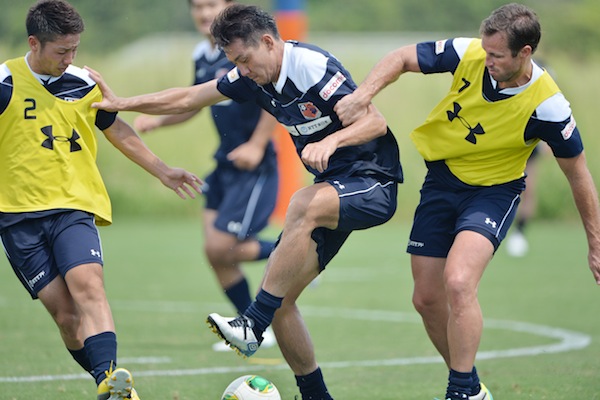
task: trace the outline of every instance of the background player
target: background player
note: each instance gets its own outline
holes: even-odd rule
[[[5,252],[15,273],[33,299],[39,298],[58,326],[63,342],[75,360],[94,377],[98,386],[98,400],[131,398],[138,399],[130,372],[117,367],[117,345],[114,322],[104,288],[103,257],[99,234],[94,224],[107,225],[111,223],[111,204],[96,164],[97,145],[94,126],[103,131],[107,139],[120,151],[182,197],[195,197],[189,187],[199,191],[201,180],[183,169],[168,167],[146,147],[132,129],[113,113],[91,109],[90,104],[101,99],[101,93],[86,71],[71,65],[77,52],[84,27],[83,20],[71,5],[61,0],[42,0],[31,7],[27,15],[26,24],[30,50],[25,56],[7,61],[0,66],[0,196],[0,235]]]
[[[252,301],[247,279],[240,265],[241,262],[267,259],[275,243],[257,239],[256,235],[266,227],[276,204],[278,179],[276,154],[271,139],[276,123],[276,119],[252,102],[239,103],[227,100],[211,106],[211,114],[219,135],[220,143],[214,157],[217,163],[216,168],[206,179],[202,189],[206,202],[203,218],[205,246],[204,250],[221,287],[239,314],[243,313]],[[210,35],[210,27],[217,14],[234,1],[225,0],[188,0],[192,17],[197,28],[207,39],[198,44],[194,51],[194,84],[200,84],[221,77],[234,67]],[[134,126],[139,132],[148,132],[161,127],[177,124],[188,120],[200,112],[200,109],[181,114],[158,116],[142,115],[135,119]],[[265,334],[263,346],[270,347],[276,343],[274,335],[269,329]],[[224,342],[220,341],[212,346],[215,351],[231,350]]]

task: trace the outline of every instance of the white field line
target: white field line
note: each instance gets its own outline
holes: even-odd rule
[[[484,329],[497,329],[530,334],[557,340],[550,344],[499,350],[480,351],[477,355],[477,360],[487,360],[501,358],[531,356],[572,351],[587,347],[591,342],[591,337],[585,334],[564,329],[542,325],[515,321],[485,319]],[[415,313],[399,312],[380,310],[324,308],[320,307],[302,307],[303,315],[313,317],[332,318],[399,323],[421,323],[420,317]],[[437,356],[430,357],[416,357],[370,360],[342,361],[321,362],[320,365],[325,368],[376,367],[382,367],[437,363],[443,363],[442,357]],[[136,371],[136,376],[193,376],[232,373],[245,373],[264,370],[266,365],[248,365],[236,367],[210,367],[206,368]],[[200,307],[191,303],[163,302],[112,302],[113,309],[134,309],[138,311],[161,312],[201,313],[206,306]],[[89,374],[79,374],[27,376],[17,377],[0,377],[0,383],[19,383],[48,381],[89,379]],[[119,362],[128,364],[139,363],[168,363],[172,361],[167,357],[141,357],[137,358],[121,358]],[[285,364],[268,365],[269,369],[281,370],[290,368]],[[210,309],[225,308],[225,304],[214,304]]]

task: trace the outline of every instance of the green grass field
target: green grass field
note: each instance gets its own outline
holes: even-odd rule
[[[297,394],[294,379],[277,349],[262,349],[252,358],[244,360],[232,353],[213,353],[210,347],[216,338],[203,322],[208,312],[232,313],[202,257],[202,238],[198,219],[182,220],[117,220],[113,226],[101,229],[105,258],[106,285],[118,328],[120,365],[132,369],[142,400],[217,400],[230,380],[247,373],[258,373],[273,380],[286,400]],[[485,275],[479,291],[485,318],[485,329],[477,365],[482,378],[498,400],[528,399],[567,400],[600,400],[600,320],[598,316],[598,290],[587,267],[585,237],[579,224],[556,224],[536,222],[530,227],[531,253],[523,259],[511,259],[500,249]],[[394,222],[367,231],[355,232],[314,288],[308,288],[301,299],[301,308],[312,333],[318,357],[333,397],[345,400],[385,399],[431,399],[442,394],[448,373],[434,351],[411,304],[411,279],[408,257],[404,251],[409,226]],[[95,399],[95,385],[72,360],[60,341],[56,327],[39,302],[30,301],[4,257],[0,258],[0,399],[14,400]],[[262,274],[263,263],[247,264],[254,287]]]

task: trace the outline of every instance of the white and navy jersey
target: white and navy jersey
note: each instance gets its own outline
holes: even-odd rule
[[[67,101],[75,99],[81,99],[93,89],[96,85],[85,70],[71,65],[67,69],[60,77],[55,77],[37,74],[32,71],[32,73],[48,91],[56,97]],[[12,75],[5,63],[0,66],[0,115],[4,112],[10,101],[13,92]],[[95,124],[100,130],[104,130],[108,128],[115,122],[117,113],[98,110],[96,118]]]
[[[348,72],[334,56],[318,47],[293,41],[289,41],[285,43],[280,75],[277,82],[261,86],[250,79],[241,75],[236,67],[218,81],[218,91],[237,102],[253,101],[274,116],[289,132],[299,155],[307,144],[320,141],[327,136],[341,129],[342,125],[333,109],[339,99],[355,90],[356,86]],[[307,170],[313,174],[317,183],[329,178],[356,175],[376,175],[402,182],[402,170],[400,165],[398,145],[389,128],[387,134],[362,145],[339,148],[330,158],[328,168],[322,173],[308,166]]]
[[[579,155],[583,150],[582,140],[569,104],[563,94],[559,92],[541,103],[533,113],[525,129],[524,138],[526,142],[536,139],[540,139],[546,142],[551,148],[555,157],[570,158]],[[426,74],[449,72],[454,73],[473,38],[456,38],[434,42],[424,42],[417,45],[418,60],[421,71]],[[486,67],[483,79],[483,96],[490,102],[499,101],[515,95],[523,91],[543,73],[542,68],[533,62],[532,78],[528,84],[514,88],[499,89],[496,81],[489,75]]]
[[[231,161],[227,159],[227,154],[240,145],[248,141],[253,133],[260,117],[262,110],[255,102],[250,101],[242,103],[238,103],[231,100],[227,100],[211,106],[211,114],[220,138],[219,146],[213,156],[220,165],[234,165]],[[219,48],[213,48],[210,42],[206,40],[196,45],[193,55],[195,69],[194,84],[199,84],[220,78],[227,74],[234,66],[226,57],[224,52]],[[269,142],[261,166],[276,168],[277,163],[273,143]]]

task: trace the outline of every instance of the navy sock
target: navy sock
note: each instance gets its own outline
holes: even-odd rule
[[[95,379],[97,384],[100,384],[106,376],[105,371],[116,368],[116,359],[117,349],[116,334],[113,332],[101,332],[103,333],[88,337],[84,342],[84,347],[86,351],[92,368],[91,372]]]
[[[248,281],[243,276],[242,280],[237,283],[226,289],[225,288],[225,293],[236,309],[238,314],[242,314],[249,306],[253,302],[250,294]]]
[[[452,395],[456,393],[466,395],[471,395],[471,388],[473,383],[472,372],[467,372],[465,373],[456,371],[451,368],[449,375],[449,381],[448,386],[447,393],[446,397],[452,398]]]
[[[92,373],[92,369],[90,361],[87,355],[87,353],[85,347],[78,350],[75,350],[67,349],[70,353],[75,361],[87,372],[93,375]]]
[[[477,370],[475,366],[474,366],[472,371],[471,373],[472,383],[471,390],[471,394],[474,395],[479,393],[481,389],[480,380],[478,376]]]
[[[301,376],[296,376],[296,382],[302,396],[302,400],[333,400],[329,393],[325,384],[321,369],[317,368],[315,371],[307,375]]]
[[[262,337],[262,334],[271,323],[273,319],[275,311],[280,308],[283,300],[283,298],[274,296],[262,289],[261,289],[256,298],[244,313],[248,317],[254,320],[255,324],[253,329],[257,337]]]
[[[268,258],[274,248],[275,242],[271,241],[258,240],[258,242],[260,246],[260,250],[256,260],[263,260]]]

